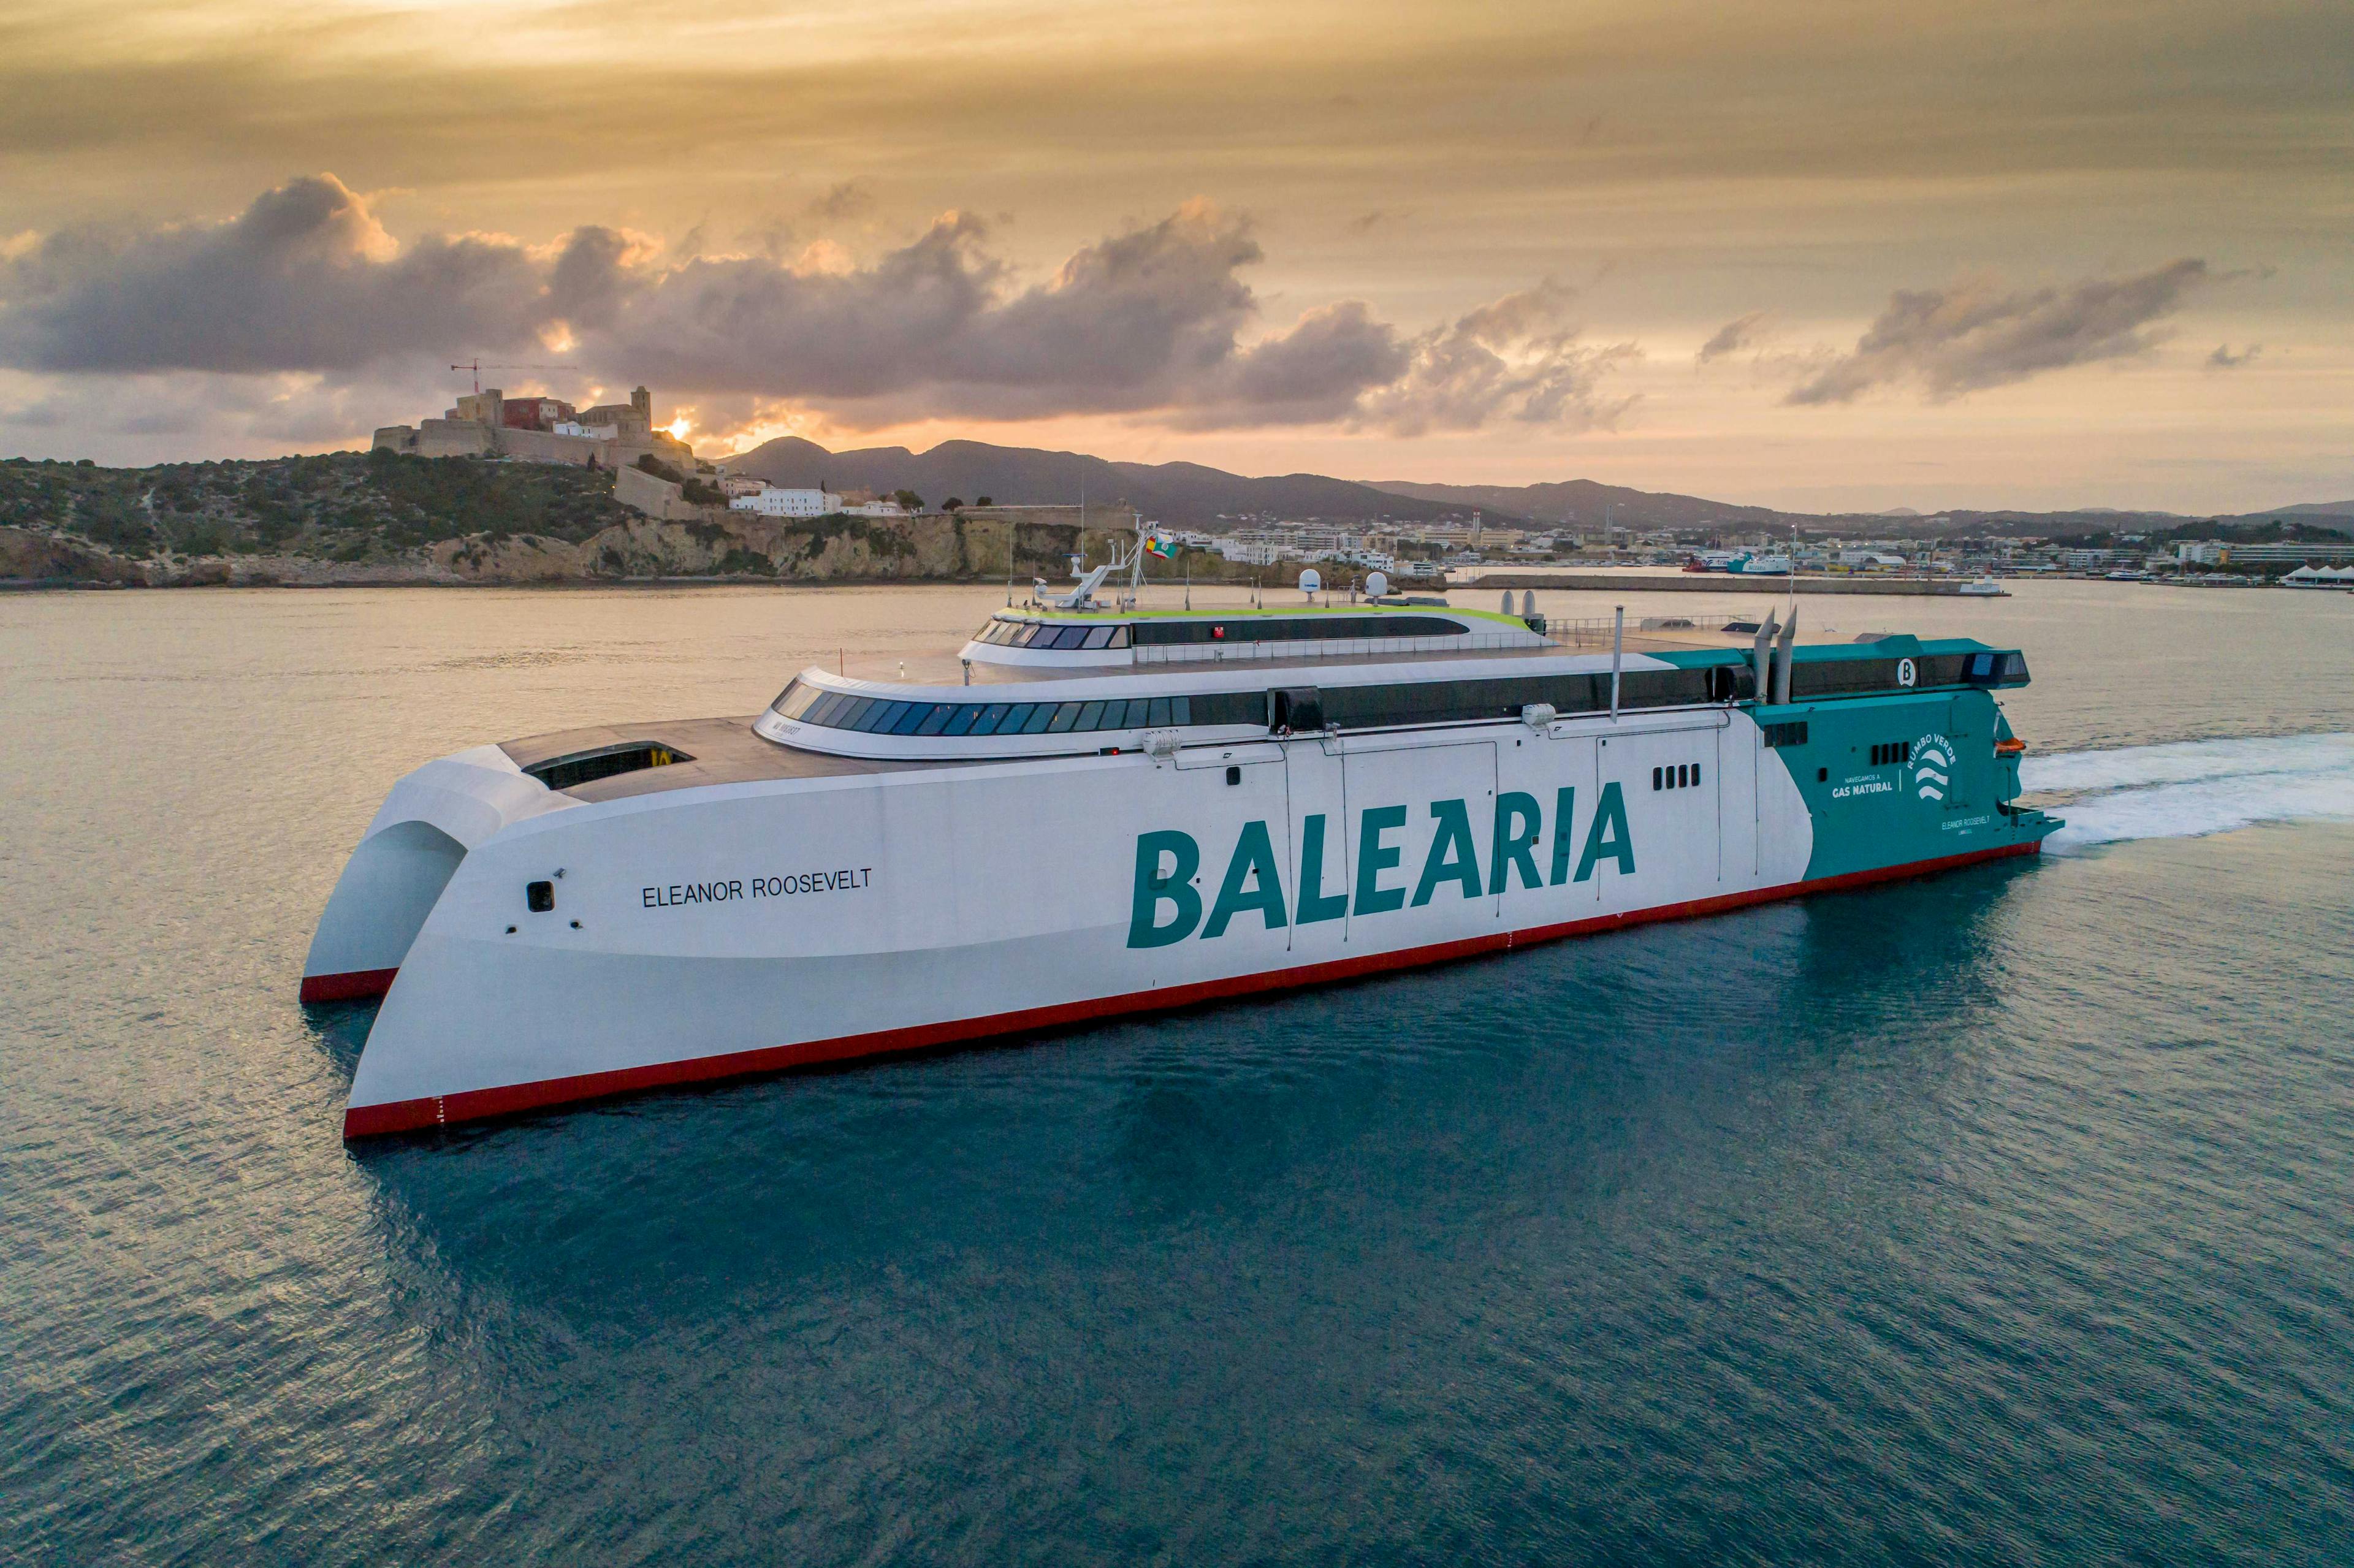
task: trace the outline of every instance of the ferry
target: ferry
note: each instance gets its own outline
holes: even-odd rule
[[[1701,550],[1689,556],[1681,569],[1691,573],[1723,572],[1739,574],[1744,571],[1750,557],[1746,553],[1723,550]]]
[[[1108,594],[1107,567],[995,613],[965,645],[954,682],[875,681],[805,668],[757,715],[623,722],[479,746],[426,764],[396,783],[347,862],[319,920],[300,989],[306,1003],[379,998],[342,1123],[347,1139],[414,1131],[650,1088],[948,1045],[1375,973],[2034,853],[2059,821],[2017,803],[2020,751],[1995,694],[2030,679],[2021,652],[1956,639],[1798,645],[1793,623],[1768,617],[1750,638],[1679,642],[1538,615],[1382,593],[1238,609],[1144,608],[1140,550]]]

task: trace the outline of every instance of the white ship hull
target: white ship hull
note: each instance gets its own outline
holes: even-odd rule
[[[1487,726],[1410,736],[1308,738],[1193,748],[1162,759],[1132,753],[689,789],[586,805],[546,791],[490,747],[429,767],[398,787],[372,832],[409,837],[354,857],[362,887],[323,921],[313,974],[398,970],[355,1075],[347,1128],[355,1133],[433,1124],[652,1084],[831,1060],[1393,967],[1796,886],[1812,851],[1808,815],[1787,772],[1743,713],[1713,709],[1635,721]],[[1200,847],[1192,885],[1206,928],[1240,837],[1261,822],[1280,881],[1280,913],[1254,902],[1215,934],[1133,947],[1139,835],[1182,832]],[[1508,821],[1508,838],[1535,837],[1493,891],[1498,792],[1538,801],[1540,821]],[[387,887],[426,897],[437,870],[449,875],[404,952]],[[1387,807],[1405,820],[1375,834],[1373,858],[1396,857],[1360,889],[1364,811]],[[1477,869],[1447,864],[1447,810],[1435,803],[1462,801]],[[1655,792],[1649,778],[1661,763],[1700,765],[1700,786]],[[1317,895],[1373,908],[1304,921],[1303,877]],[[347,927],[366,911],[386,929],[375,952],[354,946]],[[520,889],[544,878],[556,887],[553,911],[525,913]],[[409,823],[425,823],[465,850],[451,872],[449,853]],[[1626,821],[1596,822],[1606,794],[1616,795]],[[1174,895],[1154,911],[1166,927],[1184,913]],[[1572,812],[1566,850],[1556,820],[1564,789]],[[1320,865],[1302,864],[1310,836],[1321,837]],[[1417,888],[1437,850],[1440,881]]]
[[[1320,737],[1197,748],[1163,760],[1130,754],[681,790],[597,804],[569,803],[474,752],[482,795],[452,790],[450,762],[434,765],[395,789],[381,832],[416,821],[474,838],[404,951],[353,1083],[347,1134],[403,1130],[636,1088],[898,1051],[1394,968],[1803,891],[1813,846],[1809,814],[1787,770],[1744,713],[1714,709],[1635,721],[1490,726],[1409,736]],[[1138,947],[1138,838],[1172,832],[1199,845],[1195,927],[1180,939]],[[1208,932],[1249,824],[1264,823],[1281,901],[1258,897]],[[1497,852],[1499,795],[1537,801],[1540,821],[1508,820],[1506,840],[1532,836],[1522,854]],[[1462,801],[1477,869],[1449,863],[1449,801]],[[1654,791],[1652,768],[1698,764],[1699,786]],[[557,887],[552,911],[525,913],[520,889],[546,878]],[[481,820],[499,794],[526,810],[485,835]],[[1175,897],[1157,901],[1145,927],[1177,926],[1185,911]],[[1405,818],[1366,838],[1367,810]],[[332,949],[339,925],[332,906],[319,940]],[[2020,852],[2007,842],[1947,858]],[[1238,891],[1261,895],[1255,871]]]

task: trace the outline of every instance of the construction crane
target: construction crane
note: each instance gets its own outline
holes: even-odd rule
[[[512,364],[485,364],[478,360],[452,365],[448,367],[454,372],[461,369],[469,370],[472,376],[472,391],[479,396],[481,392],[480,370],[486,368],[496,370],[517,368],[531,370],[577,370],[580,366],[570,364],[543,365]]]

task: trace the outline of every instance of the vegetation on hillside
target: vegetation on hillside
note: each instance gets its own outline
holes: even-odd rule
[[[530,534],[576,543],[633,515],[614,499],[611,474],[567,466],[491,461],[474,458],[426,459],[378,450],[264,460],[170,464],[135,471],[20,459],[0,461],[0,524],[75,535],[131,558],[281,554],[345,562],[390,561],[442,540],[479,535],[497,539]]]

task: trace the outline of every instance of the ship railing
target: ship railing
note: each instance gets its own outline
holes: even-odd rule
[[[1342,639],[1326,639],[1144,645],[1132,649],[1136,665],[1156,665],[1295,659],[1311,655],[1319,658],[1503,651],[1527,651],[1543,644],[1532,644],[1526,638],[1501,634]]]

